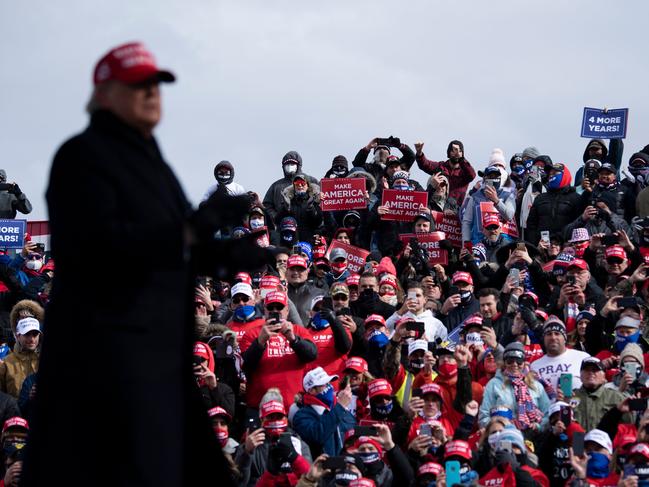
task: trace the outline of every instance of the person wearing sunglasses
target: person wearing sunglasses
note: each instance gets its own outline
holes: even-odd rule
[[[517,428],[524,432],[528,430],[542,429],[547,424],[550,401],[542,384],[534,377],[525,361],[525,353],[524,346],[519,342],[513,342],[507,345],[503,354],[503,364],[494,377],[487,383],[479,413],[479,423],[483,427],[489,423],[491,409],[498,406],[504,406],[513,411],[513,422]]]

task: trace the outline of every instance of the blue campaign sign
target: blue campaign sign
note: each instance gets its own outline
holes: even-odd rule
[[[625,138],[627,125],[628,113],[628,108],[603,110],[594,108],[585,107],[584,109],[581,132],[581,137],[588,138],[600,138],[604,139]]]
[[[11,249],[22,249],[24,242],[24,236],[26,229],[26,220],[22,220],[0,219],[0,248]]]

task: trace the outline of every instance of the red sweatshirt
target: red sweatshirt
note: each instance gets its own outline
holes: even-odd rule
[[[338,375],[342,378],[342,373],[345,367],[345,362],[347,359],[347,354],[341,354],[336,348],[333,333],[330,326],[322,330],[318,330],[308,329],[312,333],[310,339],[316,345],[318,352],[318,359],[307,366],[307,371],[320,366],[330,375]],[[351,342],[351,333],[346,328],[346,332]]]
[[[245,352],[245,349],[241,348],[241,341],[243,337],[247,331],[252,330],[256,328],[260,328],[265,322],[264,318],[260,318],[246,323],[237,322],[232,320],[226,324],[228,328],[236,333],[236,341],[240,344],[241,352]]]
[[[264,393],[271,387],[279,388],[282,393],[284,403],[287,409],[294,401],[294,396],[302,390],[302,382],[305,371],[305,364],[298,358],[287,339],[281,333],[270,338],[267,343],[260,362],[252,376],[248,378],[248,388],[246,394],[246,402],[249,407],[257,408]],[[257,327],[246,332],[241,340],[240,345],[242,351],[246,351],[253,341],[257,340],[261,331],[261,327]],[[300,326],[293,326],[294,334],[304,339],[311,340],[311,332]]]

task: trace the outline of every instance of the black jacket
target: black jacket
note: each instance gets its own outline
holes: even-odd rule
[[[193,284],[185,256],[184,230],[191,208],[171,168],[165,163],[154,137],[146,138],[108,111],[97,111],[85,131],[65,142],[54,157],[46,196],[50,220],[52,254],[56,262],[56,272],[45,324],[48,337],[42,348],[37,395],[22,485],[42,485],[54,478],[65,478],[68,485],[93,483],[102,471],[102,485],[121,485],[131,482],[149,485],[176,485],[212,482],[204,468],[213,457],[220,469],[226,467],[192,375],[193,318],[191,306]],[[72,455],[59,444],[73,422],[83,426],[84,445]],[[89,285],[87,261],[79,256],[89,248],[102,262],[94,280]],[[82,350],[88,355],[82,366],[78,359]],[[97,457],[97,449],[108,453]]]
[[[527,222],[526,239],[536,245],[540,241],[540,231],[548,231],[552,234],[557,233],[563,233],[563,229],[580,215],[584,208],[582,197],[576,192],[574,187],[570,186],[556,190],[551,190],[536,197],[528,215]]]

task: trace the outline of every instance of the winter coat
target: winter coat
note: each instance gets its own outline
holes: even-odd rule
[[[574,187],[567,187],[557,190],[550,190],[537,196],[535,199],[527,219],[526,240],[537,246],[540,239],[540,231],[549,231],[551,235],[557,233],[562,233],[565,227],[579,217],[584,208],[581,196],[577,194]]]
[[[325,294],[324,290],[306,282],[298,285],[291,284],[287,284],[288,290],[288,296],[295,306],[303,324],[308,324],[310,320],[309,312],[311,309],[311,303],[313,298]]]
[[[35,351],[20,351],[20,346],[16,344],[13,352],[6,357],[0,364],[0,390],[11,395],[17,399],[19,395],[23,382],[27,376],[37,371],[39,363],[39,354]]]
[[[293,175],[285,175],[282,178],[277,180],[271,184],[266,193],[263,200],[263,205],[276,226],[279,224],[278,214],[279,210],[283,203],[284,199],[281,192],[286,188],[292,185],[292,181]],[[283,161],[288,159],[292,159],[298,162],[297,173],[302,173],[302,157],[295,151],[290,151],[283,157]],[[318,180],[310,175],[304,175],[308,183],[318,184]]]
[[[5,190],[0,192],[0,219],[15,219],[18,212],[25,214],[29,214],[32,210],[32,206],[26,195],[19,190],[18,194],[16,194]]]
[[[458,168],[453,168],[450,160],[442,161],[439,162],[428,160],[423,152],[416,157],[417,164],[421,170],[428,174],[432,174],[436,172],[441,171],[445,173],[449,180],[449,195],[461,205],[465,197],[469,185],[477,175],[469,161],[463,158],[459,163]]]
[[[225,462],[201,402],[191,370],[191,352],[194,341],[193,312],[193,286],[183,238],[191,208],[174,173],[164,160],[154,137],[147,137],[108,111],[94,111],[88,129],[64,143],[54,158],[47,192],[52,250],[57,269],[44,326],[47,333],[41,357],[34,423],[48,425],[46,429],[33,428],[30,438],[30,459],[43,468],[27,468],[21,481],[34,485],[48,483],[52,477],[64,477],[71,485],[85,484],[101,470],[103,484],[123,483],[126,474],[137,477],[139,483],[149,485],[186,484],[191,472],[192,482],[207,483],[208,473],[199,468],[212,461],[217,471]],[[59,448],[61,439],[69,430],[72,410],[76,421],[84,427],[84,446],[71,458],[66,449]],[[79,248],[91,249],[101,257],[101,275],[89,285],[87,261],[79,258]],[[124,445],[128,445],[128,459],[116,460]],[[137,279],[126,278],[137,268]],[[80,355],[85,351],[88,359],[80,362]],[[154,244],[150,241],[153,235],[160,236]],[[98,450],[110,452],[98,457]]]
[[[480,427],[486,427],[490,420],[491,416],[491,411],[494,407],[501,406],[505,406],[512,411],[515,419],[518,417],[518,407],[513,385],[509,381],[505,381],[505,377],[501,370],[497,370],[495,375],[487,384],[485,388],[482,402],[479,411],[479,421]],[[534,403],[544,415],[541,425],[543,428],[548,420],[548,410],[550,405],[550,401],[543,386],[539,381],[535,380],[534,387],[528,386],[528,390]]]
[[[462,218],[462,240],[477,243],[481,241],[484,237],[482,229],[482,215],[480,209],[480,203],[489,201],[481,188],[472,194],[465,200],[463,205],[464,211]],[[500,187],[497,192],[499,199],[499,203],[494,205],[499,214],[501,221],[510,221],[515,217],[516,203],[515,199],[516,195],[515,188],[509,187]]]
[[[278,209],[278,221],[285,217],[289,216],[294,217],[297,223],[298,231],[298,240],[312,242],[313,236],[321,226],[323,222],[322,212],[320,206],[320,189],[318,184],[310,183],[308,187],[307,194],[303,197],[298,197],[292,184],[282,191],[282,202]]]
[[[356,425],[356,421],[353,415],[340,404],[336,404],[330,409],[312,395],[306,394],[304,398],[304,404],[297,412],[293,418],[293,426],[295,430],[306,442],[315,456],[325,453],[331,456],[338,455],[343,446],[344,434]]]
[[[234,182],[225,185],[225,188],[228,194],[233,196],[245,194],[246,192],[243,186]],[[217,182],[208,187],[208,188],[203,196],[202,201],[206,201],[218,188],[221,184]]]

